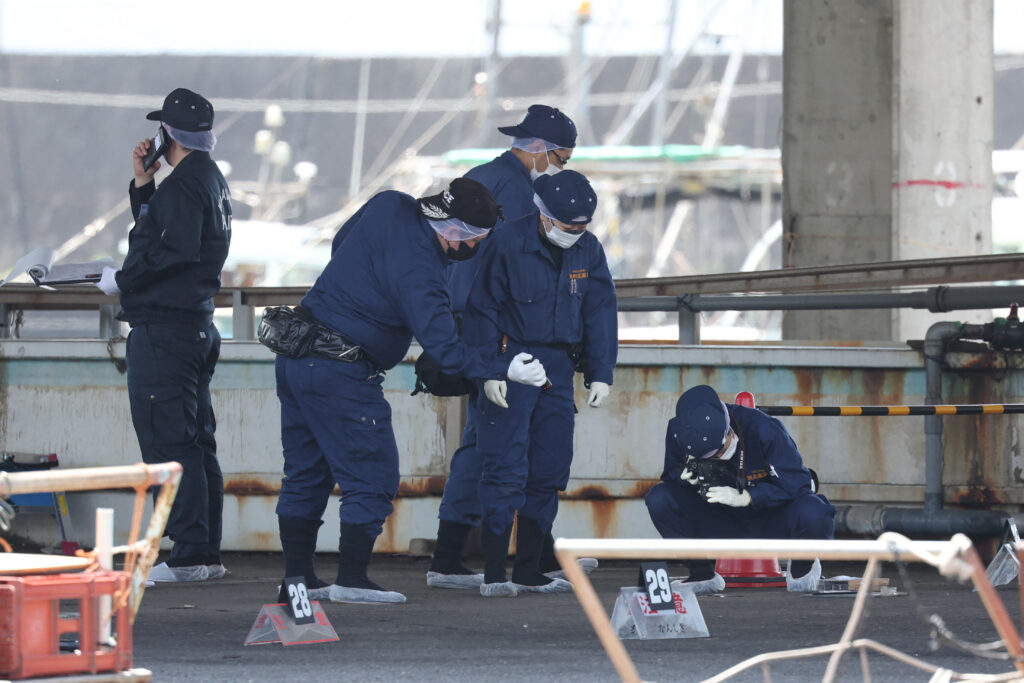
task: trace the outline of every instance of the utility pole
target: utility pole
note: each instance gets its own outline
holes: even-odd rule
[[[478,87],[482,88],[484,96],[482,110],[479,117],[478,138],[484,139],[490,127],[490,121],[493,114],[498,85],[499,37],[500,39],[502,0],[491,0],[490,17],[486,25],[487,30],[490,34],[491,40],[490,50],[485,57],[483,73],[477,75],[476,83]]]
[[[589,1],[584,0],[577,9],[571,39],[568,74],[570,82],[566,90],[574,91],[570,99],[569,113],[576,123],[581,137],[587,140],[593,140],[593,130],[589,117],[589,93],[591,86],[591,76],[589,62],[589,57],[584,48],[584,28],[591,18],[591,6]]]
[[[677,16],[678,0],[668,0],[668,16],[666,24],[666,36],[662,54],[659,64],[659,70],[658,81],[661,86],[654,104],[651,129],[650,144],[654,146],[662,146],[664,142],[664,126],[667,114],[667,107],[669,84],[672,68],[674,32]]]

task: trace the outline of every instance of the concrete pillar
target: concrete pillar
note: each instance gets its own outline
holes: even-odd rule
[[[993,73],[992,0],[866,0],[854,3],[841,0],[785,0],[784,9],[783,169],[785,180],[783,206],[784,264],[795,267],[991,253],[991,177]],[[920,311],[788,312],[783,325],[784,339],[900,340],[921,337],[934,317]]]
[[[900,260],[935,258],[992,253],[991,230],[993,122],[993,0],[899,0],[894,6],[894,154],[895,176],[893,180],[894,235],[893,258]],[[951,319],[949,315],[907,310],[894,312],[896,339],[922,339],[931,323]],[[973,322],[990,322],[990,312],[960,313],[953,318]]]
[[[890,260],[892,256],[892,4],[890,0],[869,0],[854,3],[843,0],[788,0],[784,2],[782,159],[784,178],[783,213],[783,265],[795,267]],[[891,337],[891,315],[887,310],[856,311],[788,311],[783,320],[783,338],[792,340],[833,339],[885,340]]]

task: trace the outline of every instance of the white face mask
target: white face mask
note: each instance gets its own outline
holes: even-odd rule
[[[575,233],[569,233],[562,230],[555,226],[554,223],[544,217],[547,222],[547,227],[544,233],[549,242],[563,249],[567,249],[573,246],[582,236],[583,232]]]
[[[739,439],[735,435],[732,439],[730,444],[725,451],[719,458],[720,460],[724,460],[726,461],[731,459],[735,453],[738,447],[738,443]]]
[[[548,165],[543,172],[537,170],[536,166],[538,161],[535,157],[534,162],[534,166],[529,171],[531,181],[535,181],[538,178],[544,175],[554,175],[559,171],[548,159]]]

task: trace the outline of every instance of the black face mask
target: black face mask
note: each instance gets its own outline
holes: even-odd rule
[[[450,243],[445,252],[447,258],[451,261],[464,261],[473,257],[477,252],[480,246],[481,242],[477,242],[475,245],[471,246],[464,244],[457,250],[452,247]]]

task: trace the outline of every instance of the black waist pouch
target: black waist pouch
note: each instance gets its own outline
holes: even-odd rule
[[[257,332],[257,337],[262,344],[277,354],[293,358],[299,358],[307,355],[317,338],[319,323],[302,307],[275,306],[265,308]]]

